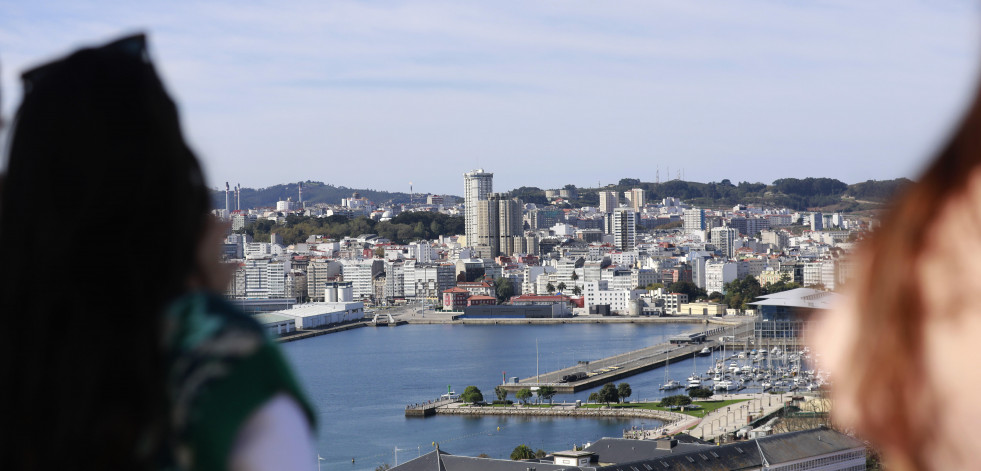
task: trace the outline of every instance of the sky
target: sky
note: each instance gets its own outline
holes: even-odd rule
[[[202,159],[212,187],[228,181],[256,188],[307,179],[356,188],[419,192],[463,194],[463,173],[480,167],[495,174],[496,192],[523,186],[546,188],[605,185],[626,178],[662,180],[771,182],[782,177],[833,177],[849,183],[914,176],[951,130],[971,99],[977,82],[981,21],[977,0],[900,0],[512,1],[336,1],[332,0],[254,1],[168,1],[0,0],[0,83],[3,93],[2,116],[10,123],[20,96],[19,73],[84,45],[96,45],[134,31],[148,32],[152,57],[180,108],[186,135]]]

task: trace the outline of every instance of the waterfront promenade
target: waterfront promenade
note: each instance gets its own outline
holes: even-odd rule
[[[751,422],[778,412],[791,395],[757,394],[727,394],[714,396],[707,401],[742,401],[721,407],[700,417],[698,410],[686,413],[650,409],[613,407],[591,408],[577,407],[576,403],[561,403],[548,407],[515,405],[506,407],[494,406],[474,406],[457,401],[445,402],[432,408],[434,413],[440,415],[487,416],[525,416],[548,417],[599,418],[642,418],[659,420],[664,424],[656,428],[632,430],[626,432],[629,438],[644,439],[655,439],[684,432],[701,439],[710,441],[747,426]],[[700,401],[693,403],[697,406]]]
[[[656,429],[648,430],[646,438],[656,438],[665,434],[670,435],[685,432],[697,438],[710,441],[731,432],[736,431],[761,417],[766,417],[780,410],[791,396],[786,394],[753,393],[755,394],[729,394],[712,396],[712,400],[732,400],[745,399],[745,401],[726,406],[711,412],[702,417],[690,417],[676,423],[668,424]]]

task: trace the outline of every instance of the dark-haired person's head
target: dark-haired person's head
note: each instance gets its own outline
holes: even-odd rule
[[[20,384],[0,388],[0,407],[5,421],[0,438],[0,461],[19,469],[46,468],[61,463],[109,469],[149,466],[164,423],[160,338],[163,310],[169,301],[182,293],[198,268],[195,254],[208,225],[209,197],[200,166],[182,136],[177,111],[148,58],[145,38],[139,34],[99,47],[82,50],[23,74],[24,97],[10,128],[6,173],[0,197],[0,246],[7,252],[0,268],[0,308],[9,323],[0,332],[0,376],[19,379]]]

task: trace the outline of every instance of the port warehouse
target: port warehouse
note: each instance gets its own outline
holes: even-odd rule
[[[457,317],[463,319],[480,319],[529,318],[554,318],[571,317],[571,313],[558,303],[553,304],[527,305],[513,306],[515,305],[485,305],[469,306],[464,309],[463,314]]]
[[[281,335],[304,329],[310,329],[353,321],[362,320],[364,316],[364,307],[362,302],[326,302],[324,303],[309,303],[295,306],[291,309],[255,314],[254,318],[273,336]]]

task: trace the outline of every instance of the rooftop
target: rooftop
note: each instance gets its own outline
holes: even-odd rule
[[[757,301],[747,304],[759,306],[785,306],[806,308],[813,309],[831,309],[840,295],[833,292],[823,291],[807,288],[798,288],[768,295],[760,296]]]

